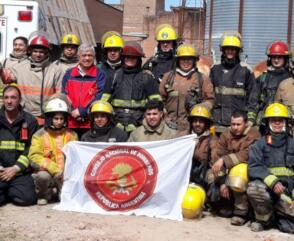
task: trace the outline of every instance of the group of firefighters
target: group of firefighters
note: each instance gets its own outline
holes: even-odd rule
[[[8,58],[1,62],[0,75],[2,80],[1,95],[2,107],[0,111],[0,205],[10,202],[23,206],[37,204],[43,205],[58,200],[63,181],[64,159],[62,148],[68,142],[78,140],[90,142],[131,142],[164,140],[190,134],[196,134],[197,144],[194,152],[190,180],[194,184],[190,186],[186,195],[192,195],[192,200],[183,198],[183,214],[189,217],[189,208],[196,205],[196,211],[205,208],[221,216],[231,217],[231,225],[243,225],[250,219],[252,231],[259,231],[275,226],[285,232],[294,233],[294,148],[292,116],[294,109],[294,87],[293,70],[294,58],[291,54],[286,43],[276,40],[268,46],[266,54],[268,58],[266,71],[256,78],[248,65],[240,61],[240,55],[243,49],[241,35],[235,32],[224,33],[220,41],[221,61],[213,65],[209,75],[200,72],[198,66],[200,57],[195,48],[187,44],[178,45],[177,33],[171,25],[163,24],[156,29],[157,48],[155,54],[143,64],[144,51],[138,42],[125,42],[120,34],[114,31],[107,32],[102,36],[103,62],[96,63],[94,46],[82,43],[75,34],[68,34],[62,37],[60,44],[62,52],[58,60],[51,62],[50,55],[50,43],[44,35],[33,36],[29,41],[23,37],[16,37],[13,42],[13,51]]]

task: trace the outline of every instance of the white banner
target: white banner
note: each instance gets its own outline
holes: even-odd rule
[[[176,220],[182,220],[181,203],[189,182],[189,177],[194,149],[196,144],[195,135],[190,135],[170,140],[151,142],[123,143],[101,143],[71,142],[66,145],[63,150],[66,156],[66,161],[64,175],[64,182],[61,194],[61,203],[54,208],[60,210],[105,214],[109,215],[116,214],[132,215],[132,214]]]

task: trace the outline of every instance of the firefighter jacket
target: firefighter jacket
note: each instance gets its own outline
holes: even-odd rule
[[[18,88],[21,90],[22,96],[22,105],[24,106],[24,110],[32,114],[33,116],[38,117],[42,116],[45,105],[51,95],[60,92],[62,76],[62,72],[56,68],[56,66],[50,63],[49,58],[44,60],[42,63],[35,63],[30,57],[28,59],[15,66],[10,70],[12,70],[13,78],[17,83]]]
[[[128,138],[128,137],[127,133],[122,130],[114,125],[115,124],[111,123],[110,124],[104,127],[93,127],[88,131],[84,134],[82,135],[81,140],[81,141],[88,142],[126,142]]]
[[[59,59],[53,62],[61,72],[62,74],[62,78],[65,75],[66,71],[73,67],[77,66],[78,62],[78,58],[77,57],[70,59],[67,58],[63,56],[62,55]]]
[[[165,104],[166,112],[167,110],[166,120],[167,124],[173,129],[177,129],[179,131],[189,130],[188,114],[192,106],[196,104],[203,103],[208,109],[212,108],[214,101],[214,96],[213,87],[210,79],[206,77],[196,70],[192,70],[187,76],[184,76],[182,72],[178,68],[175,72],[173,71],[165,74],[160,84],[159,90]]]
[[[221,135],[217,147],[217,154],[218,158],[223,158],[226,169],[230,169],[236,165],[240,163],[246,163],[248,159],[248,154],[249,148],[254,142],[260,138],[260,134],[258,130],[254,127],[247,127],[244,132],[241,136],[235,136],[231,131],[229,127],[225,132],[224,131]]]
[[[119,69],[121,68],[121,61],[117,62],[119,63],[113,64],[109,62],[107,61],[103,63],[98,66],[106,73],[106,82],[112,82],[114,77],[114,73]]]
[[[4,69],[5,68],[11,68],[16,65],[22,62],[28,58],[27,55],[25,55],[21,57],[16,57],[12,54],[10,54],[10,56],[2,61],[1,62],[1,63]]]
[[[153,129],[148,125],[145,119],[144,118],[142,125],[132,132],[129,137],[128,142],[136,142],[155,141],[172,139],[176,137],[176,131],[170,128],[165,124],[164,120],[162,120],[160,124],[157,128]]]
[[[3,68],[9,69],[9,70],[14,66],[22,62],[27,59],[27,55],[24,56],[20,58],[15,57],[13,54],[10,54],[10,56],[2,61],[1,63]],[[5,85],[2,80],[0,76],[1,81],[0,82],[0,106],[2,106],[3,102],[3,90],[5,86]]]
[[[249,152],[248,171],[249,177],[252,181],[257,179],[263,181],[271,190],[277,182],[281,182],[286,188],[286,194],[291,196],[292,194],[294,199],[294,193],[292,192],[294,188],[294,141],[292,137],[285,133],[279,134],[270,134],[263,137],[259,140],[251,147]]]
[[[21,170],[21,172],[28,171],[27,169],[29,166],[30,162],[28,158],[29,148],[31,144],[31,139],[33,135],[39,128],[37,121],[31,114],[21,109],[19,115],[15,121],[11,125],[7,120],[5,114],[4,105],[0,110],[0,166],[6,167],[10,167],[16,164]]]
[[[250,127],[250,126],[245,129],[244,133],[240,136],[236,136],[232,134],[230,128],[227,128],[221,135],[218,142],[216,149],[216,159],[212,160],[211,166],[221,157],[224,161],[224,165],[223,169],[219,172],[217,176],[213,175],[211,170],[209,170],[208,175],[208,182],[211,183],[215,181],[220,184],[223,184],[225,181],[225,177],[228,170],[240,163],[247,163],[248,159],[248,152],[250,147],[254,142],[260,138],[260,134],[256,127]]]
[[[267,106],[274,101],[277,90],[279,85],[282,81],[291,77],[291,76],[290,72],[286,69],[285,68],[276,70],[271,67],[269,67],[267,71],[268,72],[263,73],[257,80],[259,93],[259,111],[263,112],[263,111],[266,107]]]
[[[144,108],[147,102],[152,99],[161,100],[158,90],[158,85],[152,75],[145,71],[139,68],[128,69],[122,68],[115,72],[114,78],[112,82],[107,82],[105,88],[102,98],[102,100],[109,101],[114,108],[115,112],[115,120],[118,125],[119,126],[124,129],[128,132],[133,131],[136,127],[141,125],[143,117],[144,112]]]
[[[78,139],[77,134],[71,130],[53,131],[42,128],[37,131],[33,136],[31,145],[28,156],[35,167],[37,165],[39,170],[45,170],[49,172],[53,176],[58,173],[63,172],[64,168],[64,156],[62,150],[64,145],[72,141],[77,141]]]
[[[106,79],[105,73],[94,65],[85,72],[78,66],[68,70],[64,76],[62,82],[62,93],[66,94],[70,101],[72,106],[72,110],[78,109],[81,117],[81,122],[69,116],[69,122],[68,124],[69,128],[90,128],[90,123],[88,119],[88,109],[93,102],[101,98],[105,83]]]
[[[175,68],[175,66],[176,60],[174,56],[173,51],[171,51],[167,53],[158,53],[154,56],[147,60],[143,67],[143,69],[150,70],[153,74],[158,83],[161,82],[162,78],[163,78],[164,74],[170,71]]]
[[[230,122],[232,113],[237,110],[244,111],[248,113],[248,119],[254,123],[256,118],[258,99],[258,93],[256,81],[253,74],[247,65],[244,63],[237,61],[233,66],[227,67],[223,64],[218,64],[213,66],[210,73],[210,77],[214,87],[215,93],[215,104],[212,113],[214,122],[217,127],[217,130],[223,126],[230,126]]]
[[[284,80],[280,83],[275,96],[275,101],[277,101],[287,106],[291,112],[292,116],[294,116],[294,80],[293,78],[289,78]]]

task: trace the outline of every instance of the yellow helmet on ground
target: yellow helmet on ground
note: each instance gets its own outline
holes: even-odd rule
[[[156,40],[159,41],[173,41],[177,40],[177,35],[175,30],[171,25],[167,24],[163,24],[163,25],[158,26],[156,32]]]
[[[67,34],[63,36],[60,43],[62,45],[75,45],[79,46],[80,44],[80,39],[74,34]]]
[[[204,106],[200,104],[198,104],[194,106],[191,111],[189,117],[200,117],[210,120],[212,120],[210,111]]]
[[[94,113],[98,112],[107,113],[113,115],[114,112],[113,109],[112,105],[108,102],[107,101],[97,100],[99,101],[95,101],[92,105],[90,109],[90,113]]]
[[[124,47],[124,43],[122,38],[119,36],[117,35],[113,35],[105,39],[105,41],[103,45],[104,48],[122,48]]]
[[[238,192],[245,192],[247,187],[248,181],[248,173],[247,171],[248,167],[247,163],[241,163],[231,168],[231,169],[227,178],[226,183],[233,191]]]
[[[188,188],[184,196],[182,203],[182,213],[184,218],[193,219],[191,218],[196,218],[201,213],[202,207],[203,206],[205,202],[206,196],[205,190],[200,186],[193,183],[189,184]]]
[[[220,41],[220,49],[222,50],[223,47],[235,47],[241,49],[242,49],[241,37],[240,33],[233,31],[228,31],[224,33],[223,34]]]
[[[176,51],[177,57],[195,57],[195,58],[197,57],[197,53],[194,47],[190,45],[186,44],[184,44],[180,45],[177,49],[177,53]]]
[[[55,112],[63,112],[68,113],[69,109],[67,104],[64,100],[57,98],[50,100],[47,104],[45,108],[45,114]]]
[[[286,118],[290,118],[290,114],[288,108],[284,105],[280,103],[276,102],[271,104],[266,108],[263,119],[264,118],[279,117]]]

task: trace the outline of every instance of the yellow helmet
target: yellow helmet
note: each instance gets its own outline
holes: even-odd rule
[[[200,104],[198,104],[194,106],[191,111],[189,117],[200,117],[205,118],[209,120],[213,120],[211,118],[211,114],[209,110],[204,106]]]
[[[94,113],[99,112],[107,113],[112,115],[114,113],[112,105],[108,102],[107,101],[97,100],[99,101],[95,101],[92,105],[90,109],[90,113]]]
[[[206,194],[204,190],[201,186],[192,183],[190,184],[189,184],[188,188],[184,196],[182,203],[182,213],[185,219],[186,218],[191,219],[196,217],[200,214],[206,198]]]
[[[71,45],[75,45],[79,46],[80,44],[80,39],[74,34],[67,34],[63,36],[60,43],[61,45],[65,45],[69,44]]]
[[[229,37],[225,37],[222,42],[221,44],[221,48],[226,47],[234,47],[241,48],[241,43],[240,39],[234,36],[227,36]]]
[[[222,50],[223,47],[235,47],[240,49],[241,51],[242,49],[242,42],[241,44],[242,39],[241,34],[239,32],[233,31],[227,31],[222,34],[220,42],[220,49]]]
[[[233,191],[238,192],[245,192],[247,187],[248,181],[248,174],[247,170],[248,166],[246,163],[241,163],[231,168],[231,169],[227,178],[226,183]]]
[[[177,35],[175,30],[171,25],[167,24],[163,24],[159,26],[158,26],[156,30],[156,40],[159,41],[173,41],[177,40]]]
[[[124,43],[123,39],[120,36],[114,35],[111,36],[105,39],[105,41],[103,45],[104,48],[122,48],[124,47]]]
[[[263,118],[279,117],[286,118],[290,118],[290,114],[288,108],[284,105],[280,103],[276,102],[271,104],[266,108],[265,113]]]
[[[197,54],[195,48],[192,46],[187,44],[184,44],[180,45],[177,49],[177,57],[197,57]]]
[[[115,31],[109,31],[105,32],[101,38],[101,43],[103,48],[106,40],[106,39],[112,36],[117,36],[121,37],[121,34],[119,32]]]

